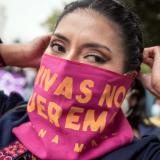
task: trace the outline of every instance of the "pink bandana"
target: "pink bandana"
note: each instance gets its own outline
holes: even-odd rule
[[[125,118],[120,108],[121,105],[132,82],[131,78],[103,69],[98,68],[90,65],[70,61],[55,57],[45,53],[42,58],[41,65],[34,86],[34,90],[27,107],[28,114],[30,119],[30,122],[25,123],[13,129],[14,133],[18,138],[26,147],[30,151],[39,158],[44,160],[71,159],[91,159],[99,157],[112,151],[132,141],[133,137],[132,129]]]

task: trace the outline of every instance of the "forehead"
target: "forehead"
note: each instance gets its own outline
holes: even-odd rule
[[[108,18],[104,16],[93,10],[89,9],[77,9],[77,10],[64,16],[58,25],[55,31],[56,32],[60,32],[64,34],[66,34],[71,38],[74,36],[85,36],[85,38],[92,38],[93,40],[93,37],[101,41],[106,41],[107,39],[121,41],[121,34],[120,29],[117,24],[116,24]]]

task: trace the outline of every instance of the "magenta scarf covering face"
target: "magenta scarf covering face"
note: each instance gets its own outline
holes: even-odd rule
[[[126,144],[130,143],[133,139],[133,135],[132,130],[128,122],[125,118],[120,108],[122,102],[130,86],[132,81],[129,77],[106,70],[95,67],[91,65],[83,64],[62,59],[45,53],[42,58],[41,65],[37,76],[35,82],[33,93],[28,104],[27,109],[30,121],[19,126],[12,130],[17,137],[26,147],[30,151],[40,159],[46,160],[69,159],[93,159],[102,156]]]

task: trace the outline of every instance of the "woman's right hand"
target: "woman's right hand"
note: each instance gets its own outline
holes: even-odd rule
[[[35,39],[31,42],[26,44],[1,44],[0,47],[0,52],[1,56],[6,64],[6,65],[10,66],[25,67],[39,67],[41,58],[44,52],[49,44],[51,36],[51,34],[43,36],[42,36]]]
[[[158,98],[160,98],[160,46],[156,46],[154,47],[146,48],[144,49],[143,58],[143,63],[144,63],[150,66],[151,68],[151,73],[147,74],[142,74],[141,73],[140,78],[145,87]]]

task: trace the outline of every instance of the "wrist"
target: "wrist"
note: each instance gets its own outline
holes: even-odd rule
[[[23,50],[23,45],[21,44],[4,44],[0,46],[0,52],[1,56],[3,59],[6,65],[11,66],[23,67],[24,59],[22,56],[23,56],[24,48]]]
[[[0,67],[5,67],[6,65],[5,61],[2,55],[2,46],[4,45],[0,44]]]

